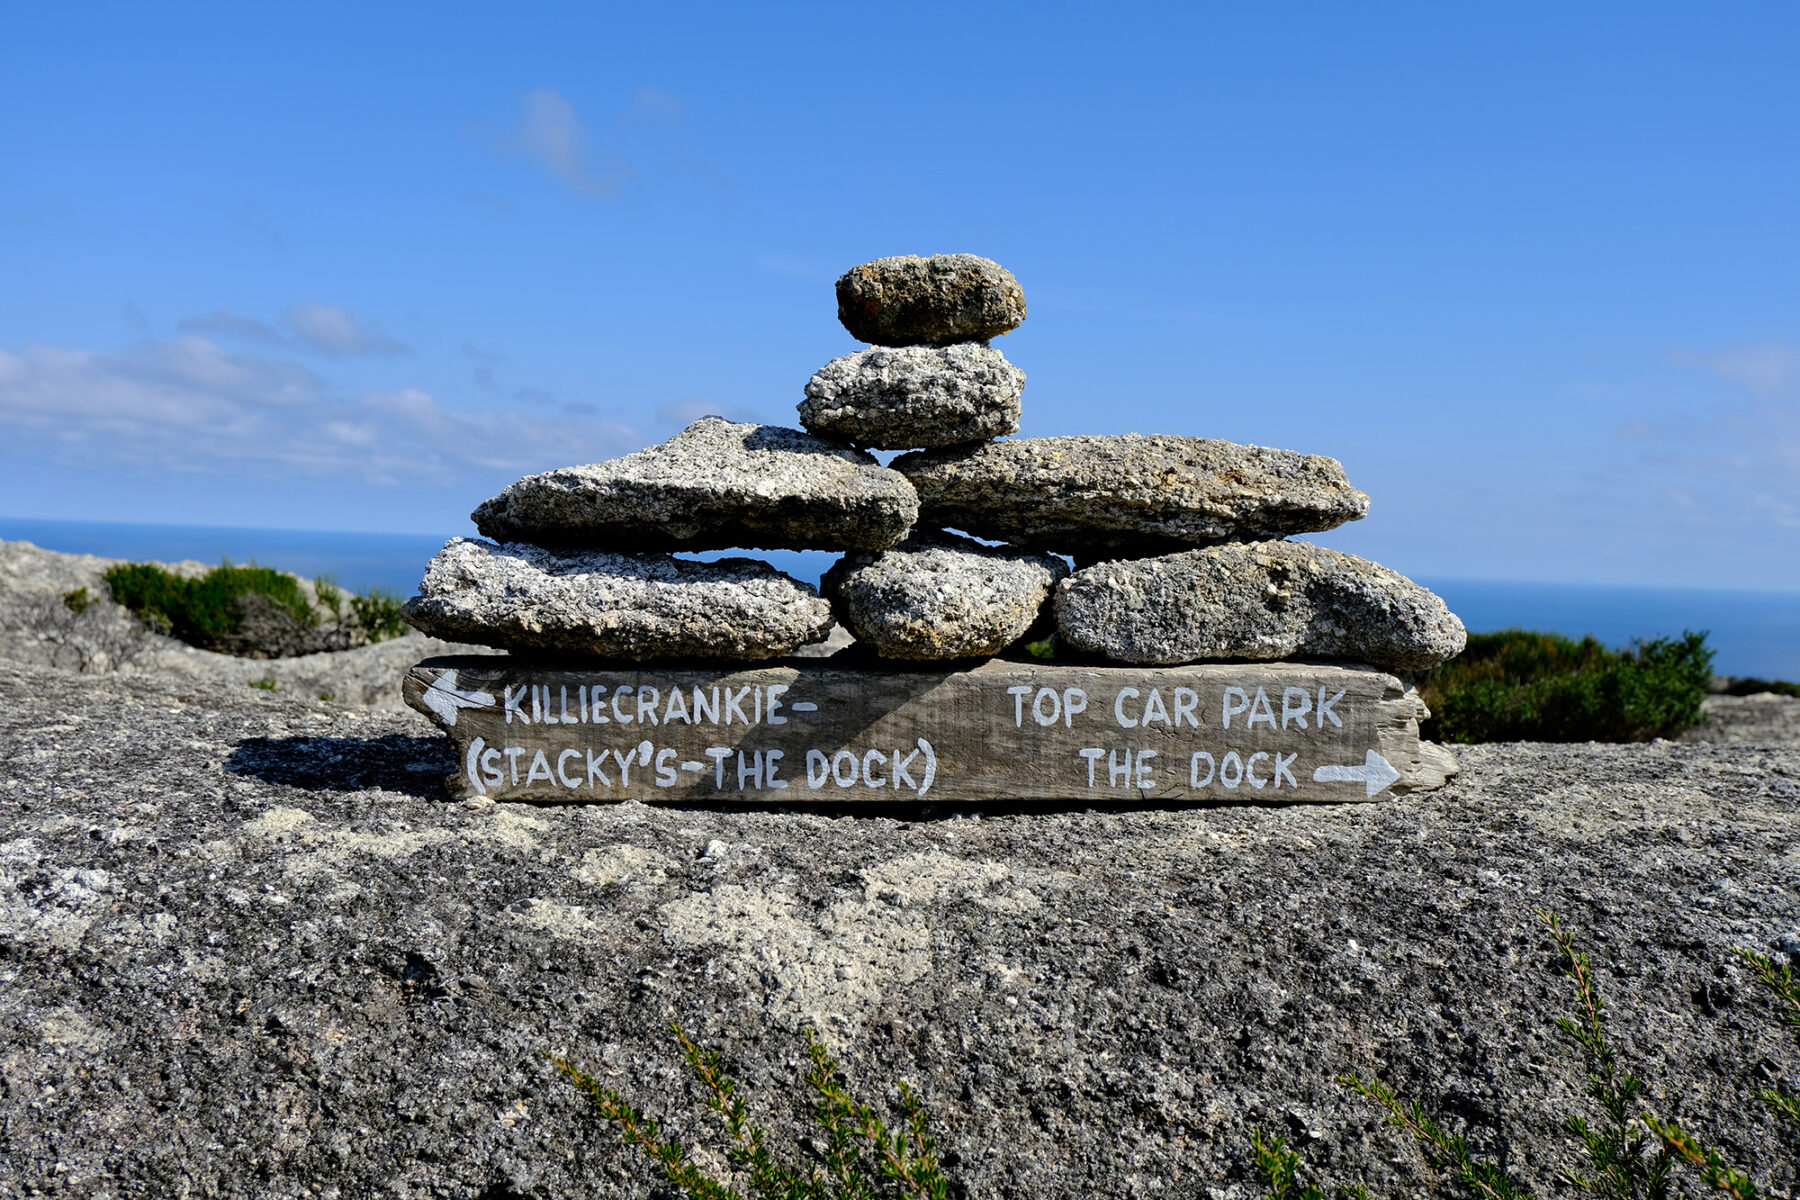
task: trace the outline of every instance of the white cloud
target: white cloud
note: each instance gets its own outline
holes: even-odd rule
[[[281,359],[234,354],[203,338],[191,335],[116,355],[33,346],[13,354],[0,349],[0,443],[6,453],[91,470],[125,466],[171,473],[354,479],[385,484],[452,484],[469,474],[526,473],[569,463],[572,452],[593,461],[631,451],[642,443],[635,430],[600,417],[534,412],[471,412],[453,409],[418,388],[350,397],[337,395],[309,369]]]
[[[630,172],[624,160],[594,153],[587,133],[572,104],[556,91],[540,88],[525,95],[521,120],[494,141],[497,149],[535,162],[577,193],[600,197],[612,196]]]
[[[331,354],[348,356],[397,354],[407,352],[407,346],[388,335],[378,322],[360,322],[349,310],[314,302],[291,306],[285,315],[285,324],[293,335],[308,346]]]
[[[1685,354],[1678,356],[1678,361],[1708,370],[1762,398],[1800,391],[1800,349],[1775,343],[1741,346],[1707,354]]]

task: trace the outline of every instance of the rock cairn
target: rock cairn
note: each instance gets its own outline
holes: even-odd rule
[[[826,637],[834,618],[878,657],[936,661],[989,655],[1054,629],[1064,650],[1137,666],[1228,659],[1340,659],[1407,671],[1429,667],[1461,651],[1465,630],[1437,596],[1381,565],[1286,537],[1333,528],[1366,515],[1369,502],[1331,458],[1190,436],[1017,437],[1025,375],[989,343],[1026,319],[1025,296],[1012,274],[990,260],[963,254],[879,259],[851,269],[837,283],[840,322],[868,348],[829,361],[805,385],[798,430],[704,418],[667,442],[616,460],[526,476],[473,512],[480,539],[454,538],[430,565],[406,617],[433,635],[519,651],[635,660],[779,658]],[[673,552],[724,548],[833,550],[843,554],[816,590],[755,559],[689,562]],[[868,450],[908,450],[883,467]]]

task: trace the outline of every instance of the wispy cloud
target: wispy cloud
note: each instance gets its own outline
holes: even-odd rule
[[[1639,468],[1690,498],[1683,508],[1695,522],[1800,528],[1800,350],[1778,344],[1763,344],[1675,357],[1683,365],[1700,368],[1732,384],[1739,394],[1684,411],[1672,410],[1630,417],[1616,428],[1618,438],[1631,446]]]
[[[216,310],[211,313],[185,318],[179,322],[179,329],[185,333],[224,336],[265,343],[279,342],[283,337],[275,328],[257,319]]]
[[[1707,370],[1747,390],[1757,397],[1768,398],[1787,393],[1800,393],[1800,348],[1774,343],[1735,347],[1704,354],[1687,353],[1677,356],[1677,361]]]
[[[347,309],[315,302],[291,305],[283,316],[280,329],[257,318],[217,310],[181,320],[178,327],[183,333],[220,337],[271,346],[302,347],[332,356],[343,357],[396,355],[410,352],[405,344],[388,334],[378,321],[360,320]]]
[[[631,171],[624,159],[596,151],[572,103],[556,91],[538,88],[523,98],[523,114],[513,125],[493,139],[494,149],[532,161],[577,193],[597,197],[613,196]]]
[[[470,412],[451,408],[420,388],[340,396],[311,370],[280,358],[234,353],[200,336],[190,335],[116,355],[39,346],[0,354],[0,439],[8,454],[37,456],[89,470],[123,466],[177,473],[342,478],[382,484],[449,484],[470,473],[529,472],[567,463],[572,444],[594,459],[629,452],[642,444],[638,433],[620,422],[565,412],[551,420],[538,411]]]
[[[293,305],[285,315],[286,328],[298,339],[313,348],[329,354],[350,356],[398,354],[409,349],[402,343],[388,335],[378,322],[362,322],[346,309],[314,302]]]

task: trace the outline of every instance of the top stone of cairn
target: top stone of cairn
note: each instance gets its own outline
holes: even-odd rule
[[[494,540],[566,549],[602,549],[618,553],[738,548],[854,550],[879,550],[903,540],[918,515],[917,495],[908,481],[867,454],[796,430],[706,417],[666,442],[617,459],[555,470],[521,479],[471,513],[478,530]]]
[[[881,346],[946,345],[961,342],[982,342],[1015,329],[1027,316],[1023,291],[1012,273],[989,259],[967,254],[923,256],[901,256],[878,259],[849,269],[836,283],[840,321],[856,340]]]

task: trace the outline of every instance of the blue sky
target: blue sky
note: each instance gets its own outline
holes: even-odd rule
[[[1028,374],[1023,435],[1168,431],[1332,454],[1374,501],[1369,519],[1318,539],[1416,575],[1800,590],[1800,77],[1800,8],[1790,4],[942,5],[12,6],[0,42],[0,516],[459,533],[473,505],[522,473],[631,452],[707,412],[790,425],[807,376],[855,345],[836,322],[832,280],[851,264],[887,254],[968,251],[996,258],[1021,279],[1031,318],[997,345]]]

